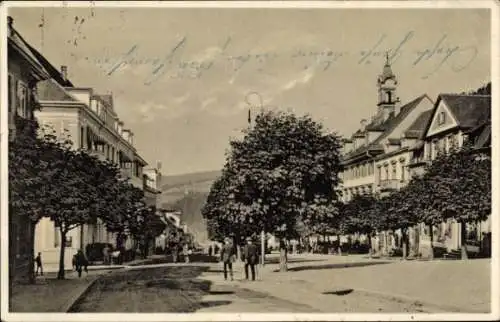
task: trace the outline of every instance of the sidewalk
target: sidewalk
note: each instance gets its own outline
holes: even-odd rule
[[[292,301],[301,301],[322,311],[330,307],[333,296],[322,294],[326,292],[333,293],[347,291],[380,299],[413,303],[422,306],[427,306],[429,310],[437,311],[468,312],[474,313],[489,312],[490,308],[490,260],[486,259],[463,261],[392,261],[368,259],[360,255],[340,256],[333,256],[323,255],[324,260],[304,263],[290,263],[288,272],[274,272],[279,266],[274,264],[266,265],[263,270],[263,278],[266,283],[254,283],[248,284],[248,288],[258,291],[266,292],[272,295]],[[322,255],[308,255],[301,258],[318,258]],[[290,256],[292,260],[302,255]]]
[[[9,306],[12,313],[22,313],[57,312],[62,313],[67,312],[71,306],[92,283],[101,275],[107,273],[107,271],[91,271],[87,274],[83,273],[80,279],[76,272],[66,272],[66,279],[62,280],[57,280],[57,274],[51,273],[47,273],[43,276],[37,276],[36,284],[30,285],[18,285],[13,288]]]

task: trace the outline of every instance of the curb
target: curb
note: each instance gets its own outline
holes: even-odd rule
[[[75,295],[68,303],[69,303],[64,310],[65,313],[72,313],[71,311],[75,305],[83,299],[88,293],[91,287],[99,280],[102,275],[98,275],[89,283],[84,287],[80,293]]]

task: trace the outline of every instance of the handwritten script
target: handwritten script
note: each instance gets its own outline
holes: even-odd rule
[[[404,56],[411,67],[421,66],[424,73],[420,76],[425,79],[430,77],[446,66],[454,72],[460,72],[466,69],[477,57],[478,51],[475,46],[458,46],[450,42],[446,34],[436,36],[436,42],[421,49],[411,51],[407,50],[408,45],[416,36],[414,31],[408,31],[393,47],[386,44],[387,35],[383,34],[370,45],[358,51],[352,52],[329,48],[314,50],[303,48],[280,52],[274,51],[255,52],[240,54],[230,54],[233,39],[229,37],[219,44],[216,52],[199,59],[186,59],[184,51],[189,44],[187,37],[183,37],[170,43],[164,53],[155,57],[141,55],[141,47],[136,43],[117,57],[103,57],[92,59],[87,58],[99,67],[109,76],[113,76],[123,69],[129,67],[140,67],[145,68],[147,77],[143,80],[145,85],[151,85],[163,77],[179,79],[186,78],[197,79],[219,66],[224,73],[235,73],[246,70],[259,72],[268,71],[273,62],[286,62],[293,68],[303,69],[316,68],[324,72],[334,69],[337,64],[344,63],[352,63],[360,65],[366,65],[374,62],[379,63],[387,54],[392,65]]]

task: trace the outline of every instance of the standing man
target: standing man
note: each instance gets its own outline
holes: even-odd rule
[[[103,260],[105,265],[109,265],[110,263],[110,249],[107,243],[103,249]]]
[[[76,257],[76,269],[78,273],[78,277],[81,277],[82,273],[82,269],[86,271],[88,274],[88,267],[87,269],[88,263],[87,258],[81,249],[80,248],[77,252]]]
[[[255,265],[257,265],[259,259],[257,246],[253,243],[251,237],[247,237],[246,239],[247,243],[244,248],[242,254],[242,261],[244,261],[245,265],[245,276],[247,281],[249,278],[248,271],[249,266],[250,268],[252,277],[252,281],[255,281]]]
[[[40,269],[40,275],[43,276],[43,269],[41,256],[41,252],[39,252],[35,259],[36,265],[36,270],[35,274],[38,275]]]
[[[224,267],[224,279],[227,280],[227,276],[228,270],[229,268],[230,277],[232,282],[234,280],[233,276],[233,272],[232,263],[234,262],[235,258],[235,251],[233,243],[232,243],[230,238],[225,238],[225,243],[221,250],[221,254],[220,258],[223,263]]]

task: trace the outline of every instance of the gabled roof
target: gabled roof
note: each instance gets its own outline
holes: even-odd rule
[[[52,78],[58,82],[61,86],[66,87],[73,87],[74,85],[69,80],[65,80],[62,76],[59,70],[52,65],[44,56],[33,47],[31,45],[27,44],[27,45],[29,49],[32,53],[34,55],[47,71]]]
[[[78,102],[80,101],[71,95],[60,85],[53,79],[49,79],[39,82],[37,85],[37,91],[38,99],[42,101],[65,101]]]
[[[490,118],[491,112],[491,95],[467,95],[445,94],[440,94],[441,98],[446,104],[452,112],[460,127],[473,127]]]
[[[431,119],[433,119],[439,105],[443,100],[456,120],[460,128],[465,129],[469,129],[477,126],[491,119],[491,96],[489,95],[450,94],[439,94],[432,112]],[[424,132],[427,133],[431,124],[429,121]]]
[[[405,131],[404,136],[405,138],[414,139],[420,139],[424,136],[426,127],[431,120],[432,113],[432,109],[422,112],[412,125]]]
[[[383,151],[383,147],[381,146],[381,142],[387,138],[394,129],[408,116],[410,112],[414,110],[423,99],[429,97],[425,94],[420,96],[401,107],[400,112],[396,115],[392,115],[386,120],[377,125],[376,129],[384,132],[381,135],[371,143],[367,145],[361,147],[347,154],[343,159],[346,160],[360,155],[370,151]],[[369,126],[375,127],[373,123],[365,127],[368,129]],[[371,122],[374,123],[376,120]]]
[[[30,49],[30,45],[24,39],[14,28],[11,28],[8,36],[9,46],[12,42],[13,46],[10,48],[13,48],[21,54],[27,60],[28,60],[31,65],[35,67],[35,68],[42,77],[44,79],[48,78],[49,74],[48,72]]]

